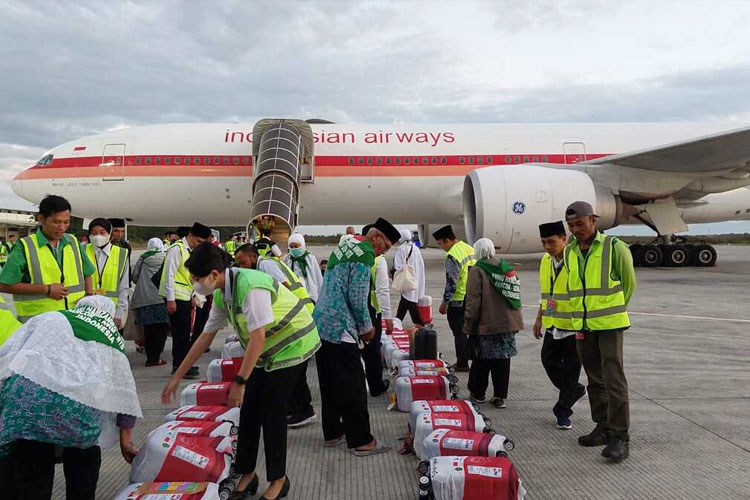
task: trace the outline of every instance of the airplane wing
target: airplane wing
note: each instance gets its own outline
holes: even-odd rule
[[[750,164],[750,127],[744,128],[648,149],[605,157],[590,161],[582,162],[583,165],[615,164],[620,166],[661,172],[690,173],[707,173],[739,169],[746,170]]]

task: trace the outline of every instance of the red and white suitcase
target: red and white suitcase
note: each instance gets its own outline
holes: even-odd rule
[[[484,456],[489,457],[508,456],[506,452],[514,449],[515,445],[513,441],[502,435],[492,432],[477,432],[448,429],[436,429],[423,440],[422,447],[422,461],[418,469],[421,474],[426,474],[429,467],[429,460],[435,457],[444,456]]]
[[[421,414],[417,419],[416,426],[414,430],[414,450],[416,454],[420,459],[424,459],[425,453],[423,449],[423,445],[426,438],[436,429],[445,429],[476,432],[483,432],[491,430],[488,423],[482,416],[477,413],[472,415],[468,415],[461,413],[446,413],[433,412]]]
[[[451,366],[446,362],[440,359],[418,359],[416,360],[403,360],[398,363],[398,369],[400,370],[405,368],[409,368],[419,370],[433,370],[444,369],[449,372]]]
[[[222,422],[218,421],[203,421],[198,420],[194,421],[176,421],[166,422],[149,433],[149,440],[152,434],[159,434],[163,438],[166,434],[171,433],[177,434],[182,433],[199,437],[232,437],[238,435],[238,428],[232,422],[226,421]]]
[[[210,362],[207,368],[207,382],[211,383],[220,382],[233,382],[238,373],[244,358],[232,358],[228,359],[215,359]]]
[[[245,353],[244,349],[239,341],[234,341],[225,344],[222,348],[221,356],[223,360],[224,359],[240,358],[244,357]]]
[[[479,457],[447,456],[431,458],[428,475],[423,475],[419,481],[419,499],[427,500],[523,500],[526,493],[521,480],[514,465],[507,457]]]
[[[239,425],[240,408],[229,408],[225,406],[209,406],[187,405],[179,408],[169,413],[165,418],[165,422],[178,421],[184,421],[188,422],[195,421],[222,422],[230,422],[235,426]]]
[[[416,428],[417,419],[421,414],[434,412],[441,413],[460,413],[469,416],[483,416],[479,411],[478,407],[468,400],[452,400],[444,399],[442,400],[419,400],[412,402],[410,410],[409,425],[409,429],[412,433]],[[485,419],[486,425],[490,427],[489,419]]]
[[[132,463],[130,479],[132,483],[139,482],[187,481],[220,483],[228,479],[225,484],[232,482],[230,477],[233,454],[232,437],[203,437],[180,433],[152,433],[139,451]]]
[[[409,358],[409,346],[408,341],[395,340],[391,339],[388,339],[382,342],[381,351],[383,355],[383,359],[386,367],[389,369],[394,366],[397,366],[397,362]]]
[[[398,410],[404,412],[410,412],[412,402],[418,400],[448,399],[448,395],[452,394],[455,399],[458,392],[457,379],[453,376],[418,376],[414,377],[397,377],[395,384],[395,388]]]
[[[218,485],[214,483],[180,482],[147,482],[132,484],[123,489],[113,500],[226,500],[232,492],[222,495],[223,492]]]
[[[215,383],[203,382],[189,384],[182,392],[180,398],[180,402],[181,406],[193,405],[210,406],[226,406],[229,392],[231,387],[231,382],[219,382]]]
[[[416,363],[412,360],[411,364],[407,364],[410,360],[403,360],[398,363],[398,376],[403,377],[428,376],[447,376],[453,374],[450,368],[446,366],[442,366],[435,364],[430,365],[430,364],[424,362]]]

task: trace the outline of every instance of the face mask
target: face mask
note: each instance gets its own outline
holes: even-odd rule
[[[300,247],[298,248],[290,248],[290,254],[295,257],[300,257],[305,254],[305,249]]]
[[[91,243],[100,248],[105,246],[109,243],[110,239],[109,236],[105,235],[91,235],[90,238]]]
[[[193,285],[194,291],[199,294],[204,296],[208,296],[212,294],[216,288],[216,282],[208,276],[202,280],[194,282]]]

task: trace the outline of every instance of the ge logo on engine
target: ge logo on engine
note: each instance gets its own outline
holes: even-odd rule
[[[519,215],[524,213],[526,208],[525,204],[522,202],[518,201],[513,204],[513,208],[512,209],[514,213]]]

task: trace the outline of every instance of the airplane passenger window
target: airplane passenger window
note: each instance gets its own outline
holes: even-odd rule
[[[137,165],[141,165],[142,161],[142,158],[140,157],[136,157],[135,160],[135,164]]]
[[[483,156],[482,158],[481,156],[477,158],[477,163],[479,164],[483,164],[483,159],[484,161]]]
[[[368,165],[372,165],[373,164],[373,160],[372,157],[368,157],[367,159],[367,163]]]
[[[389,157],[387,158],[386,159],[386,163],[387,165],[391,165],[392,161],[393,160]]]
[[[415,157],[412,159],[412,163],[415,165],[418,165],[419,163],[419,158]]]
[[[220,158],[218,157],[214,157],[213,161],[214,165],[219,165],[220,163]]]
[[[493,163],[493,158],[492,156],[488,156],[486,160],[486,163],[490,164]]]
[[[223,164],[225,165],[229,165],[230,160],[228,159],[230,158],[226,157],[223,160]]]
[[[377,163],[378,165],[382,165],[383,162],[382,157],[378,157],[377,159]]]
[[[514,162],[516,163],[520,163],[521,161],[521,157],[519,156],[515,156],[514,158]]]
[[[397,158],[399,157],[395,158],[395,163],[396,165],[400,165],[401,163],[401,158]]]
[[[465,164],[466,162],[466,161],[465,157],[460,157],[459,159],[459,163],[461,164]]]
[[[544,163],[548,162],[548,157],[546,156],[542,156],[542,162],[546,162]]]
[[[353,157],[349,157],[348,160],[349,165],[354,165],[355,163],[355,161]]]
[[[250,163],[250,158],[246,156],[244,157],[243,158],[243,165],[249,165]]]
[[[148,165],[152,164],[152,160],[151,157],[146,157],[145,160],[146,165]]]
[[[191,161],[191,158],[189,157],[184,157],[183,162],[186,165],[190,165]]]
[[[171,158],[169,157],[164,157],[164,163],[165,165],[170,164],[171,160]]]
[[[196,157],[194,160],[194,164],[196,165],[200,165],[201,161],[201,158],[200,157]]]
[[[512,161],[512,160],[511,156],[505,156],[505,163],[511,163]]]
[[[469,164],[474,164],[474,157],[469,157]]]
[[[539,157],[537,156],[533,156],[532,161],[535,162],[539,162]]]
[[[235,165],[239,165],[239,157],[234,157],[233,160],[233,164]]]
[[[410,163],[410,159],[408,158],[404,158],[404,163],[405,165],[409,165]]]
[[[431,159],[431,163],[434,165],[438,163],[437,159],[436,157],[432,157]]]
[[[360,165],[362,165],[364,161],[361,157],[357,159],[357,163]]]
[[[161,164],[161,157],[158,157],[158,156],[154,158],[154,163],[158,165]]]
[[[423,157],[422,163],[425,165],[427,165],[429,161],[429,159],[425,157],[424,159]]]
[[[210,157],[204,157],[203,159],[203,163],[206,165],[210,165],[211,161]]]
[[[440,159],[441,164],[445,165],[446,163],[447,165],[447,158],[445,157],[441,157],[441,161]]]
[[[180,165],[181,163],[181,159],[179,157],[175,157],[174,160],[174,164],[176,165]]]

